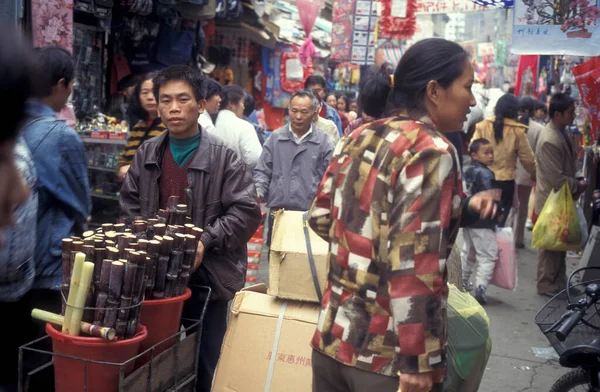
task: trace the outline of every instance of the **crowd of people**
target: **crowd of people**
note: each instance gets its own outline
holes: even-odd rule
[[[447,329],[445,261],[462,226],[464,230],[463,285],[483,304],[497,255],[493,229],[507,224],[515,196],[525,204],[535,180],[535,211],[539,214],[550,191],[568,183],[575,197],[588,186],[576,173],[574,145],[567,129],[574,121],[574,102],[567,94],[557,94],[550,99],[548,126],[536,122],[544,112],[532,99],[506,94],[496,103],[495,116],[478,122],[469,148],[472,164],[463,169],[457,148],[445,135],[462,130],[477,102],[473,93],[474,69],[467,53],[460,45],[441,39],[427,39],[414,44],[402,57],[391,78],[386,67],[372,67],[361,79],[358,100],[351,103],[345,95],[329,95],[325,78],[314,74],[290,99],[287,124],[266,136],[253,122],[252,101],[240,86],[222,86],[190,66],[173,66],[141,78],[127,90],[131,97],[120,105],[132,127],[117,171],[122,183],[119,202],[123,217],[154,217],[173,194],[190,207],[192,224],[203,228],[190,284],[208,286],[213,290],[203,323],[197,390],[209,392],[227,325],[228,302],[243,287],[247,261],[246,244],[261,223],[261,203],[272,209],[307,211],[311,228],[329,243],[329,272],[318,325],[313,340],[313,391],[367,390],[415,392],[440,390],[446,364]],[[0,371],[0,389],[13,390],[16,384],[17,348],[42,333],[29,317],[33,306],[60,313],[61,239],[81,232],[90,219],[91,205],[85,149],[77,133],[56,117],[72,91],[75,63],[67,51],[54,47],[30,50],[7,31],[0,45],[0,98],[6,111],[0,141],[0,224],[5,230],[0,256],[0,310],[12,322],[0,324],[0,335],[12,337],[2,353],[12,361]],[[565,253],[539,249],[537,293],[552,294],[565,285]],[[199,318],[205,298],[196,291],[184,308],[184,317]],[[523,244],[523,227],[528,219],[524,207],[513,218],[518,246]],[[470,282],[475,262],[480,264],[474,286]],[[269,213],[266,225],[271,229],[274,218]]]

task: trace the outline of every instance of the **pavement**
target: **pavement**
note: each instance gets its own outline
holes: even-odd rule
[[[537,295],[535,285],[537,262],[537,249],[517,249],[518,269],[518,287],[514,292],[490,286],[487,293],[488,302],[485,307],[491,323],[492,351],[479,392],[519,392],[532,391],[547,392],[558,378],[570,369],[561,368],[556,359],[547,359],[548,353],[552,354],[551,346],[534,321],[535,316],[549,298]],[[268,284],[268,272],[267,253],[265,249],[261,258],[258,282]],[[579,260],[568,259],[568,272],[574,269]],[[531,232],[527,231],[525,243],[530,244]],[[534,351],[541,351],[542,355],[535,356]]]

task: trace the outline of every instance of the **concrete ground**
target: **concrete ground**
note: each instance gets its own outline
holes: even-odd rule
[[[488,303],[485,307],[490,319],[493,348],[479,392],[519,392],[532,391],[547,392],[556,380],[568,370],[560,367],[556,359],[548,359],[534,355],[534,350],[551,348],[548,342],[534,322],[535,315],[549,298],[537,295],[535,287],[537,249],[517,249],[518,267],[518,289],[513,292],[491,286],[488,290]],[[258,281],[268,285],[268,272],[267,255],[265,250],[261,262]],[[569,260],[569,270],[573,269],[578,260]],[[526,243],[530,243],[531,232],[526,232]]]

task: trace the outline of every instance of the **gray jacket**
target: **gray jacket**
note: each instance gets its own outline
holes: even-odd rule
[[[329,137],[323,132],[313,125],[313,132],[299,145],[294,141],[288,124],[272,133],[265,143],[263,151],[254,171],[254,180],[258,193],[270,208],[278,209],[283,208],[290,210],[305,211],[309,210],[323,175],[330,162],[334,147]]]

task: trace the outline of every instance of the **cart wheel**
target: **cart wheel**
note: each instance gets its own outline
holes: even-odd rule
[[[588,372],[582,369],[575,369],[565,374],[557,380],[550,390],[550,392],[557,392],[594,391],[593,387],[589,385],[589,376]]]

